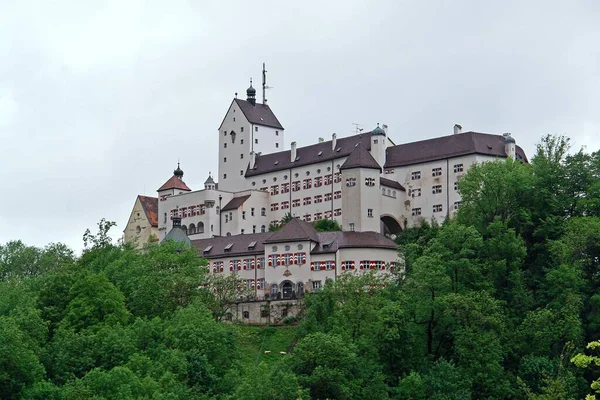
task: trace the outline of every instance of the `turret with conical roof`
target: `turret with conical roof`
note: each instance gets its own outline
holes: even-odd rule
[[[209,175],[207,179],[204,183],[204,186],[205,190],[215,190],[216,184],[212,177],[211,173],[209,171]]]

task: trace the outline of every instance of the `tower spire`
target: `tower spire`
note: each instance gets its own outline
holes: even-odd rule
[[[266,92],[267,85],[266,82],[266,67],[264,62],[263,61],[262,78],[262,88],[263,100],[263,104],[267,105]]]

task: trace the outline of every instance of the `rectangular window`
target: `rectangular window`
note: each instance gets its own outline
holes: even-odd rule
[[[332,216],[332,211],[325,211],[324,215],[325,219],[330,219]]]
[[[227,143],[224,143],[224,148],[227,148]]]
[[[454,173],[463,172],[463,165],[462,163],[460,164],[455,164],[454,167]]]
[[[338,191],[334,192],[334,199],[340,199],[341,197],[341,191]]]
[[[289,209],[289,201],[283,201],[281,204],[281,209]]]
[[[228,162],[227,161],[227,157],[224,157],[224,163]]]
[[[281,186],[281,192],[284,193],[289,193],[290,189],[290,184],[288,183],[283,183]]]
[[[325,185],[329,185],[332,184],[332,175],[330,174],[331,175],[326,175],[324,178],[324,183]]]
[[[279,204],[277,203],[272,203],[271,206],[271,211],[277,211],[279,208]]]
[[[419,171],[415,171],[411,173],[411,180],[417,180],[421,178],[421,172]]]
[[[413,208],[412,211],[412,216],[420,216],[421,214],[421,208]]]
[[[303,218],[303,220],[307,222],[311,222],[312,220],[312,215],[310,214],[305,214]]]
[[[227,173],[223,174],[223,179],[226,179],[227,178],[227,174],[225,174]]]
[[[279,185],[273,185],[275,186],[271,186],[270,194],[272,195],[276,195],[279,194]]]
[[[276,130],[276,136],[279,136],[279,131]]]
[[[432,188],[432,194],[437,194],[442,193],[442,186],[440,185],[434,185]]]
[[[374,187],[375,185],[375,179],[373,178],[365,178],[365,185],[370,187]]]
[[[267,192],[269,189],[268,187],[267,187],[263,187],[258,190],[263,191]]]
[[[321,281],[312,281],[312,289],[315,291],[317,291],[321,289]]]
[[[455,202],[454,203],[454,210],[458,210],[460,208],[461,202],[459,201]]]
[[[454,182],[454,190],[457,191],[458,189],[458,182]]]
[[[256,233],[256,225],[253,225],[253,233]]]
[[[242,219],[245,220],[246,218],[246,212],[244,211],[242,211]]]
[[[342,215],[342,211],[341,208],[337,208],[339,209],[335,209],[334,212],[334,216],[340,216]]]
[[[314,203],[321,203],[323,200],[323,196],[321,195],[315,195],[314,198]]]
[[[244,132],[244,127],[240,127],[240,132]]]
[[[167,221],[167,213],[164,213],[164,223],[168,222]]]
[[[242,152],[240,155],[240,159],[243,159],[244,154]]]
[[[373,217],[373,209],[368,209],[367,212],[367,216],[371,218]]]
[[[299,207],[300,205],[300,199],[294,199],[296,200],[292,200],[292,207]]]
[[[244,173],[243,170],[240,170],[240,175],[242,175],[243,177]]]
[[[242,139],[240,139],[240,144],[243,144],[244,142],[244,140]]]
[[[411,189],[411,195],[413,198],[416,197],[420,197],[421,195],[421,188]]]
[[[310,205],[312,202],[312,198],[310,197],[305,197],[303,200],[303,205]]]
[[[350,223],[349,226],[349,230],[351,231],[355,231],[355,225],[354,223]]]
[[[323,184],[323,178],[321,177],[315,177],[314,180],[314,187],[321,187]]]
[[[300,182],[301,181],[296,181],[292,182],[292,190],[293,192],[298,191],[301,189]]]
[[[255,144],[258,144],[258,140],[259,139],[255,138]]]
[[[436,204],[438,205],[433,205],[433,211],[434,213],[441,212],[442,212],[443,209],[441,204]]]
[[[432,176],[434,177],[443,175],[442,174],[442,168],[440,167],[436,168],[433,168],[432,171]]]
[[[316,213],[314,215],[314,220],[317,221],[321,219],[322,219],[322,213],[320,212]]]
[[[310,189],[312,186],[312,179],[307,179],[303,180],[303,189]]]
[[[356,178],[347,178],[346,181],[346,186],[348,187],[352,187],[356,186]]]
[[[258,130],[258,127],[255,127],[255,132],[259,131]]]
[[[251,208],[251,216],[255,216],[255,208]]]
[[[340,183],[342,179],[341,177],[341,173],[339,172],[334,174],[334,183]]]
[[[275,143],[275,147],[278,148],[279,148],[279,143]]]
[[[332,197],[332,193],[326,193],[324,196],[324,201],[331,201],[333,196]]]
[[[266,208],[262,207],[264,208],[261,208],[261,216],[266,216]]]
[[[326,261],[326,270],[331,270],[335,269],[335,265],[334,261]]]

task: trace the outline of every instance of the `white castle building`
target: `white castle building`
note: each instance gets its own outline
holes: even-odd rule
[[[218,129],[219,143],[219,163],[217,177],[209,176],[201,190],[193,190],[186,185],[179,165],[172,175],[158,190],[158,239],[163,240],[176,224],[211,262],[212,272],[234,273],[239,270],[248,275],[248,284],[260,291],[287,293],[296,292],[324,279],[311,277],[317,263],[324,263],[327,276],[347,271],[347,266],[369,264],[369,269],[393,265],[396,259],[395,243],[381,235],[393,235],[424,220],[442,221],[456,211],[461,204],[456,182],[472,164],[500,158],[513,157],[526,162],[526,155],[509,134],[504,135],[462,131],[461,126],[455,125],[452,134],[411,143],[397,144],[391,139],[386,125],[376,127],[371,131],[338,138],[334,133],[329,140],[302,147],[292,141],[290,149],[284,149],[284,128],[268,104],[256,103],[256,90],[250,84],[245,101],[234,97]],[[268,277],[263,271],[272,256],[287,266],[312,265],[304,273],[290,272],[299,279],[291,279],[284,272]],[[343,232],[332,234],[307,232],[309,223],[321,219],[335,219],[342,227]],[[283,228],[285,235],[268,233],[269,224],[276,224],[288,213],[297,218],[292,225],[296,228]],[[130,242],[138,231],[133,213],[126,231],[130,233]]]

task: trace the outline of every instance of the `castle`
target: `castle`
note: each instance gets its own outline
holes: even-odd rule
[[[183,232],[211,263],[211,272],[247,275],[248,285],[259,293],[285,296],[305,290],[307,284],[316,290],[326,278],[351,269],[390,269],[395,265],[397,256],[394,243],[389,237],[424,220],[442,221],[461,207],[457,183],[463,173],[473,164],[510,156],[526,163],[526,156],[509,133],[501,135],[475,132],[462,132],[461,126],[455,124],[451,135],[396,145],[389,136],[387,125],[377,126],[370,131],[339,138],[334,133],[329,140],[302,147],[292,141],[290,149],[284,150],[284,128],[268,104],[256,102],[256,91],[252,84],[246,91],[246,99],[233,98],[218,129],[219,143],[218,177],[209,176],[201,190],[191,190],[183,180],[184,173],[178,165],[173,174],[158,190],[157,199],[139,196],[124,233],[125,242],[143,241],[153,233],[160,240],[164,240],[174,227]],[[342,233],[317,233],[310,223],[321,219],[334,219],[342,226]],[[277,225],[287,213],[297,217],[275,234],[268,232],[269,224]],[[269,276],[266,266],[282,266],[281,272]],[[299,273],[299,266],[307,265],[305,272]]]

